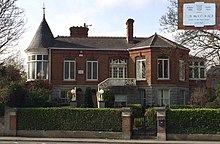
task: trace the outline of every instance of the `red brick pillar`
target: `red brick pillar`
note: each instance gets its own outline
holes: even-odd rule
[[[166,141],[166,111],[165,107],[158,107],[157,110],[157,140],[162,141]]]
[[[132,113],[131,108],[125,107],[123,108],[122,109],[122,138],[125,139],[131,139],[132,131]]]
[[[4,126],[5,124],[4,128],[5,126],[4,131],[4,135],[7,136],[16,136],[17,132],[17,118],[16,114],[17,110],[16,108],[12,108],[6,107],[5,110],[5,119]]]

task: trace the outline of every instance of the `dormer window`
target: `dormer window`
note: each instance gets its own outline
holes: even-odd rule
[[[28,80],[43,79],[48,79],[48,55],[44,54],[33,54],[28,56]]]

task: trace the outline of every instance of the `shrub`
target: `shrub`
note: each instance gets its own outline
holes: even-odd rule
[[[92,98],[93,92],[93,90],[89,87],[87,87],[85,93],[85,107],[89,108],[93,108],[94,106]]]
[[[146,125],[149,130],[156,131],[157,127],[156,119],[157,117],[157,113],[155,109],[151,108],[147,108],[144,115],[145,115],[146,123],[147,121]]]
[[[104,93],[103,94],[103,98],[105,102],[105,106],[109,108],[113,108],[114,107],[114,103],[115,99],[113,92],[109,89],[105,89]]]
[[[55,130],[78,131],[121,131],[122,129],[122,124],[121,113],[120,109],[109,109],[81,108],[75,109],[77,108],[62,107],[64,108],[19,108],[17,112],[17,129],[20,130]]]
[[[27,96],[28,95],[25,100],[25,106],[40,107],[44,107],[46,106],[48,102],[47,101],[49,100],[49,96],[51,88],[51,85],[49,85],[48,81],[40,80],[34,80],[36,81],[29,82],[27,85],[28,92]]]
[[[167,111],[167,133],[184,134],[217,134],[219,131],[220,133],[220,109],[208,109],[203,108],[199,109],[200,108],[195,108],[193,109],[171,109]]]
[[[9,86],[8,85],[8,90],[9,100],[7,104],[9,105],[7,106],[14,107],[19,107],[23,106],[25,97],[26,95],[26,91],[24,85],[20,83],[16,82],[11,82]]]
[[[145,109],[148,107],[144,107],[140,104],[128,104],[127,107],[131,107],[132,108],[133,116],[137,118],[139,117],[143,117],[144,115]]]
[[[220,108],[220,100],[217,99],[211,102],[206,103],[205,107],[208,108]]]

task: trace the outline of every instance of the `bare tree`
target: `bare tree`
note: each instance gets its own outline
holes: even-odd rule
[[[178,15],[177,10],[178,4],[177,0],[167,0],[170,2],[170,6],[167,7],[168,11],[168,12],[161,17],[160,22],[161,27],[162,25],[162,30],[166,32],[173,32],[177,30],[178,22]]]
[[[3,62],[5,57],[4,54],[10,54],[8,53],[12,51],[12,48],[18,44],[18,41],[21,36],[25,31],[24,24],[25,26],[24,11],[24,10],[16,6],[16,4],[17,0],[0,0],[0,60],[1,64]]]
[[[162,31],[167,32],[176,32],[175,40],[181,44],[191,49],[191,54],[195,55],[196,56],[200,56],[207,59],[210,64],[220,65],[220,31],[216,30],[178,30],[178,14],[177,10],[178,6],[178,1],[176,0],[167,0],[170,2],[170,6],[168,6],[168,12],[163,15],[160,20],[160,24],[162,28]]]
[[[190,100],[189,104],[193,106],[197,106],[204,107],[206,103],[207,103],[209,99],[208,95],[208,91],[203,87],[199,87],[195,88],[195,89],[190,99]]]

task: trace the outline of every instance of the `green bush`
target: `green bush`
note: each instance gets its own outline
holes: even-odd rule
[[[4,116],[4,110],[5,112],[4,105],[3,103],[0,103],[0,117]]]
[[[25,100],[25,105],[23,106],[27,107],[31,107],[29,106],[36,107],[43,107],[47,106],[48,100],[49,100],[49,96],[51,88],[51,85],[47,82],[49,81],[39,80],[34,80],[36,81],[32,81],[28,83],[27,82],[27,87],[28,91],[27,95],[28,95]]]
[[[113,108],[114,106],[115,98],[113,93],[111,89],[105,89],[103,94],[103,98],[105,102],[105,106],[108,108]]]
[[[151,108],[147,108],[144,115],[145,115],[146,123],[147,121],[146,125],[149,130],[156,131],[157,127],[156,119],[157,117],[157,113],[155,109]]]
[[[9,100],[7,104],[8,106],[13,107],[19,107],[23,106],[26,94],[27,93],[23,84],[21,83],[15,82],[11,82],[9,86],[8,87]]]
[[[17,129],[20,130],[55,130],[78,131],[121,131],[122,129],[122,124],[121,113],[120,109],[109,109],[81,108],[75,109],[77,108],[62,107],[64,108],[19,108],[17,112]]]
[[[172,133],[179,134],[216,134],[220,132],[220,109],[195,108],[193,109],[171,109],[167,111],[167,133],[172,134]]]
[[[127,107],[131,107],[132,108],[133,116],[137,118],[142,117],[144,116],[144,112],[147,107],[145,107],[145,108],[140,105],[142,104],[128,104]]]

